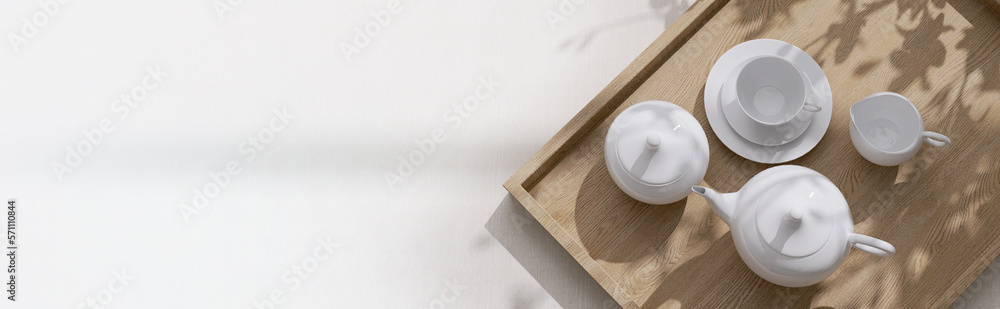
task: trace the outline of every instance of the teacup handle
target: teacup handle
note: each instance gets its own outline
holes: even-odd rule
[[[894,246],[887,242],[882,240],[865,235],[852,233],[849,237],[849,243],[854,247],[865,252],[882,257],[888,257],[894,255],[895,251]]]
[[[802,109],[809,112],[818,112],[822,110],[822,99],[819,97],[818,92],[815,88],[811,88],[809,95]]]
[[[927,143],[937,147],[946,147],[951,144],[951,140],[946,136],[942,134],[934,132],[928,131],[923,132],[923,140]]]

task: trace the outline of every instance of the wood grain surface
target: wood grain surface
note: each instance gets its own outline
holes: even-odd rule
[[[998,14],[1000,14],[1000,0],[984,0],[988,6],[989,6]]]
[[[838,1],[818,0],[749,1],[703,0],[694,5],[505,183],[506,187],[620,304],[625,308],[692,307],[836,307],[945,307],[952,303],[1000,253],[1000,212],[997,194],[1000,189],[1000,111],[994,109],[1000,101],[1000,17],[992,10],[997,0],[913,0]],[[779,39],[797,45],[816,59],[829,79],[834,96],[833,118],[825,137],[809,154],[788,163],[814,168],[837,184],[850,204],[857,232],[883,239],[897,246],[897,255],[881,259],[853,249],[843,266],[824,282],[805,288],[782,288],[759,278],[746,267],[736,252],[728,227],[715,215],[702,198],[692,195],[674,204],[658,206],[636,202],[616,187],[605,168],[602,143],[611,120],[626,107],[645,100],[667,100],[688,109],[707,131],[711,154],[709,169],[702,184],[723,192],[737,191],[749,178],[770,166],[741,158],[719,142],[706,119],[703,97],[704,85],[711,66],[726,50],[742,42],[762,38]],[[880,90],[898,92],[913,100],[924,119],[926,129],[948,135],[954,142],[949,148],[924,147],[914,158],[897,167],[881,167],[864,160],[852,146],[848,130],[850,105]]]

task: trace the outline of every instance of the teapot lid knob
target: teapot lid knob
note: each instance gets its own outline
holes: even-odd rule
[[[787,217],[790,221],[798,222],[801,221],[804,215],[804,210],[803,210],[801,205],[790,208]]]
[[[646,140],[646,144],[647,148],[651,149],[655,149],[654,150],[658,148],[661,142],[660,136],[655,133],[651,133],[647,136]]]
[[[826,210],[822,201],[826,195],[812,190],[807,182],[796,181],[772,187],[764,195],[769,199],[758,202],[755,217],[756,228],[763,242],[774,251],[788,257],[802,258],[813,254],[825,246],[833,230],[835,222],[825,214]]]

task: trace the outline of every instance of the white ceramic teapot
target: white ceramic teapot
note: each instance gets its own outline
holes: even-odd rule
[[[871,237],[854,233],[854,225],[847,202],[837,187],[823,175],[809,168],[791,165],[783,165],[770,168],[761,172],[748,181],[738,192],[721,194],[705,187],[695,186],[691,189],[706,198],[715,213],[729,225],[738,252],[749,268],[763,278],[775,284],[791,287],[807,286],[820,282],[834,272],[845,260],[852,246],[866,252],[881,256],[892,256],[896,249],[887,242]]]

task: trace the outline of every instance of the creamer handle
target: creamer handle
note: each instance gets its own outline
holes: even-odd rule
[[[923,132],[923,140],[927,143],[937,147],[946,147],[951,144],[951,140],[946,136],[942,134],[934,132],[928,131]]]

